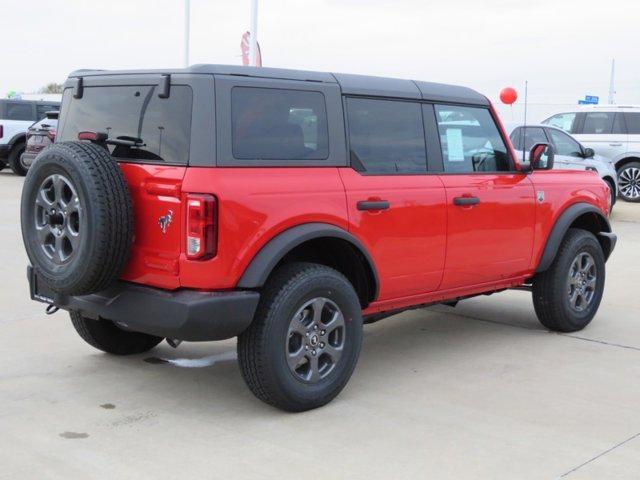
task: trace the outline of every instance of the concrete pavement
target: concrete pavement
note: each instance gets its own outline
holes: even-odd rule
[[[512,291],[462,302],[455,308],[442,306],[401,314],[365,328],[365,340],[359,364],[347,388],[334,402],[316,411],[295,415],[279,412],[254,399],[242,381],[235,356],[235,341],[181,345],[176,351],[165,343],[145,355],[121,358],[104,355],[82,342],[63,312],[46,317],[43,306],[28,300],[24,253],[19,228],[19,197],[22,179],[0,171],[0,281],[0,479],[49,479],[236,478],[295,479],[336,478],[365,479],[443,478],[462,479],[639,479],[640,473],[640,206],[619,202],[615,207],[614,226],[621,240],[609,263],[605,298],[594,322],[585,330],[569,336],[546,332],[536,320],[529,292]]]

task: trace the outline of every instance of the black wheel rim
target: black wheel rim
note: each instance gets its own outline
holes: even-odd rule
[[[568,294],[570,307],[577,312],[584,312],[591,304],[595,296],[597,281],[597,271],[595,261],[591,254],[584,252],[580,252],[575,258],[571,265],[568,277]]]
[[[640,168],[634,167],[629,167],[621,171],[618,180],[620,193],[625,197],[633,200],[640,198]]]
[[[72,183],[68,178],[61,174],[54,174],[45,178],[37,192],[35,202],[35,225],[37,242],[46,257],[55,265],[61,265],[70,262],[79,248],[82,234],[82,210],[80,200]]]
[[[285,348],[287,363],[292,374],[299,380],[309,383],[316,383],[323,379],[333,371],[340,360],[344,350],[346,333],[344,316],[339,308],[332,300],[322,297],[318,297],[306,302],[295,314],[290,322]]]

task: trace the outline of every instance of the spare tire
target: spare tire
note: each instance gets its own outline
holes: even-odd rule
[[[28,172],[23,188],[21,204],[21,221],[23,240],[29,258],[38,277],[57,293],[69,295],[84,295],[103,290],[120,276],[127,262],[133,235],[133,212],[130,194],[122,173],[115,159],[102,146],[83,142],[60,142],[48,147],[39,154]]]

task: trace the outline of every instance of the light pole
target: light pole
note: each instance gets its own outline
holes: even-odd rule
[[[190,38],[190,0],[185,0],[184,9],[184,66],[185,68],[189,66],[189,60]]]
[[[249,66],[257,66],[257,47],[258,25],[258,0],[251,0],[251,27],[249,41]]]

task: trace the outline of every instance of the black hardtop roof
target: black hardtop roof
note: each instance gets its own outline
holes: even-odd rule
[[[339,84],[343,94],[418,99],[467,104],[488,105],[489,101],[485,96],[472,89],[461,86],[386,77],[336,73],[262,67],[253,67],[233,65],[197,64],[186,68],[178,69],[120,70],[76,70],[69,75],[70,78],[97,76],[136,75],[189,74],[230,75],[264,78]]]

